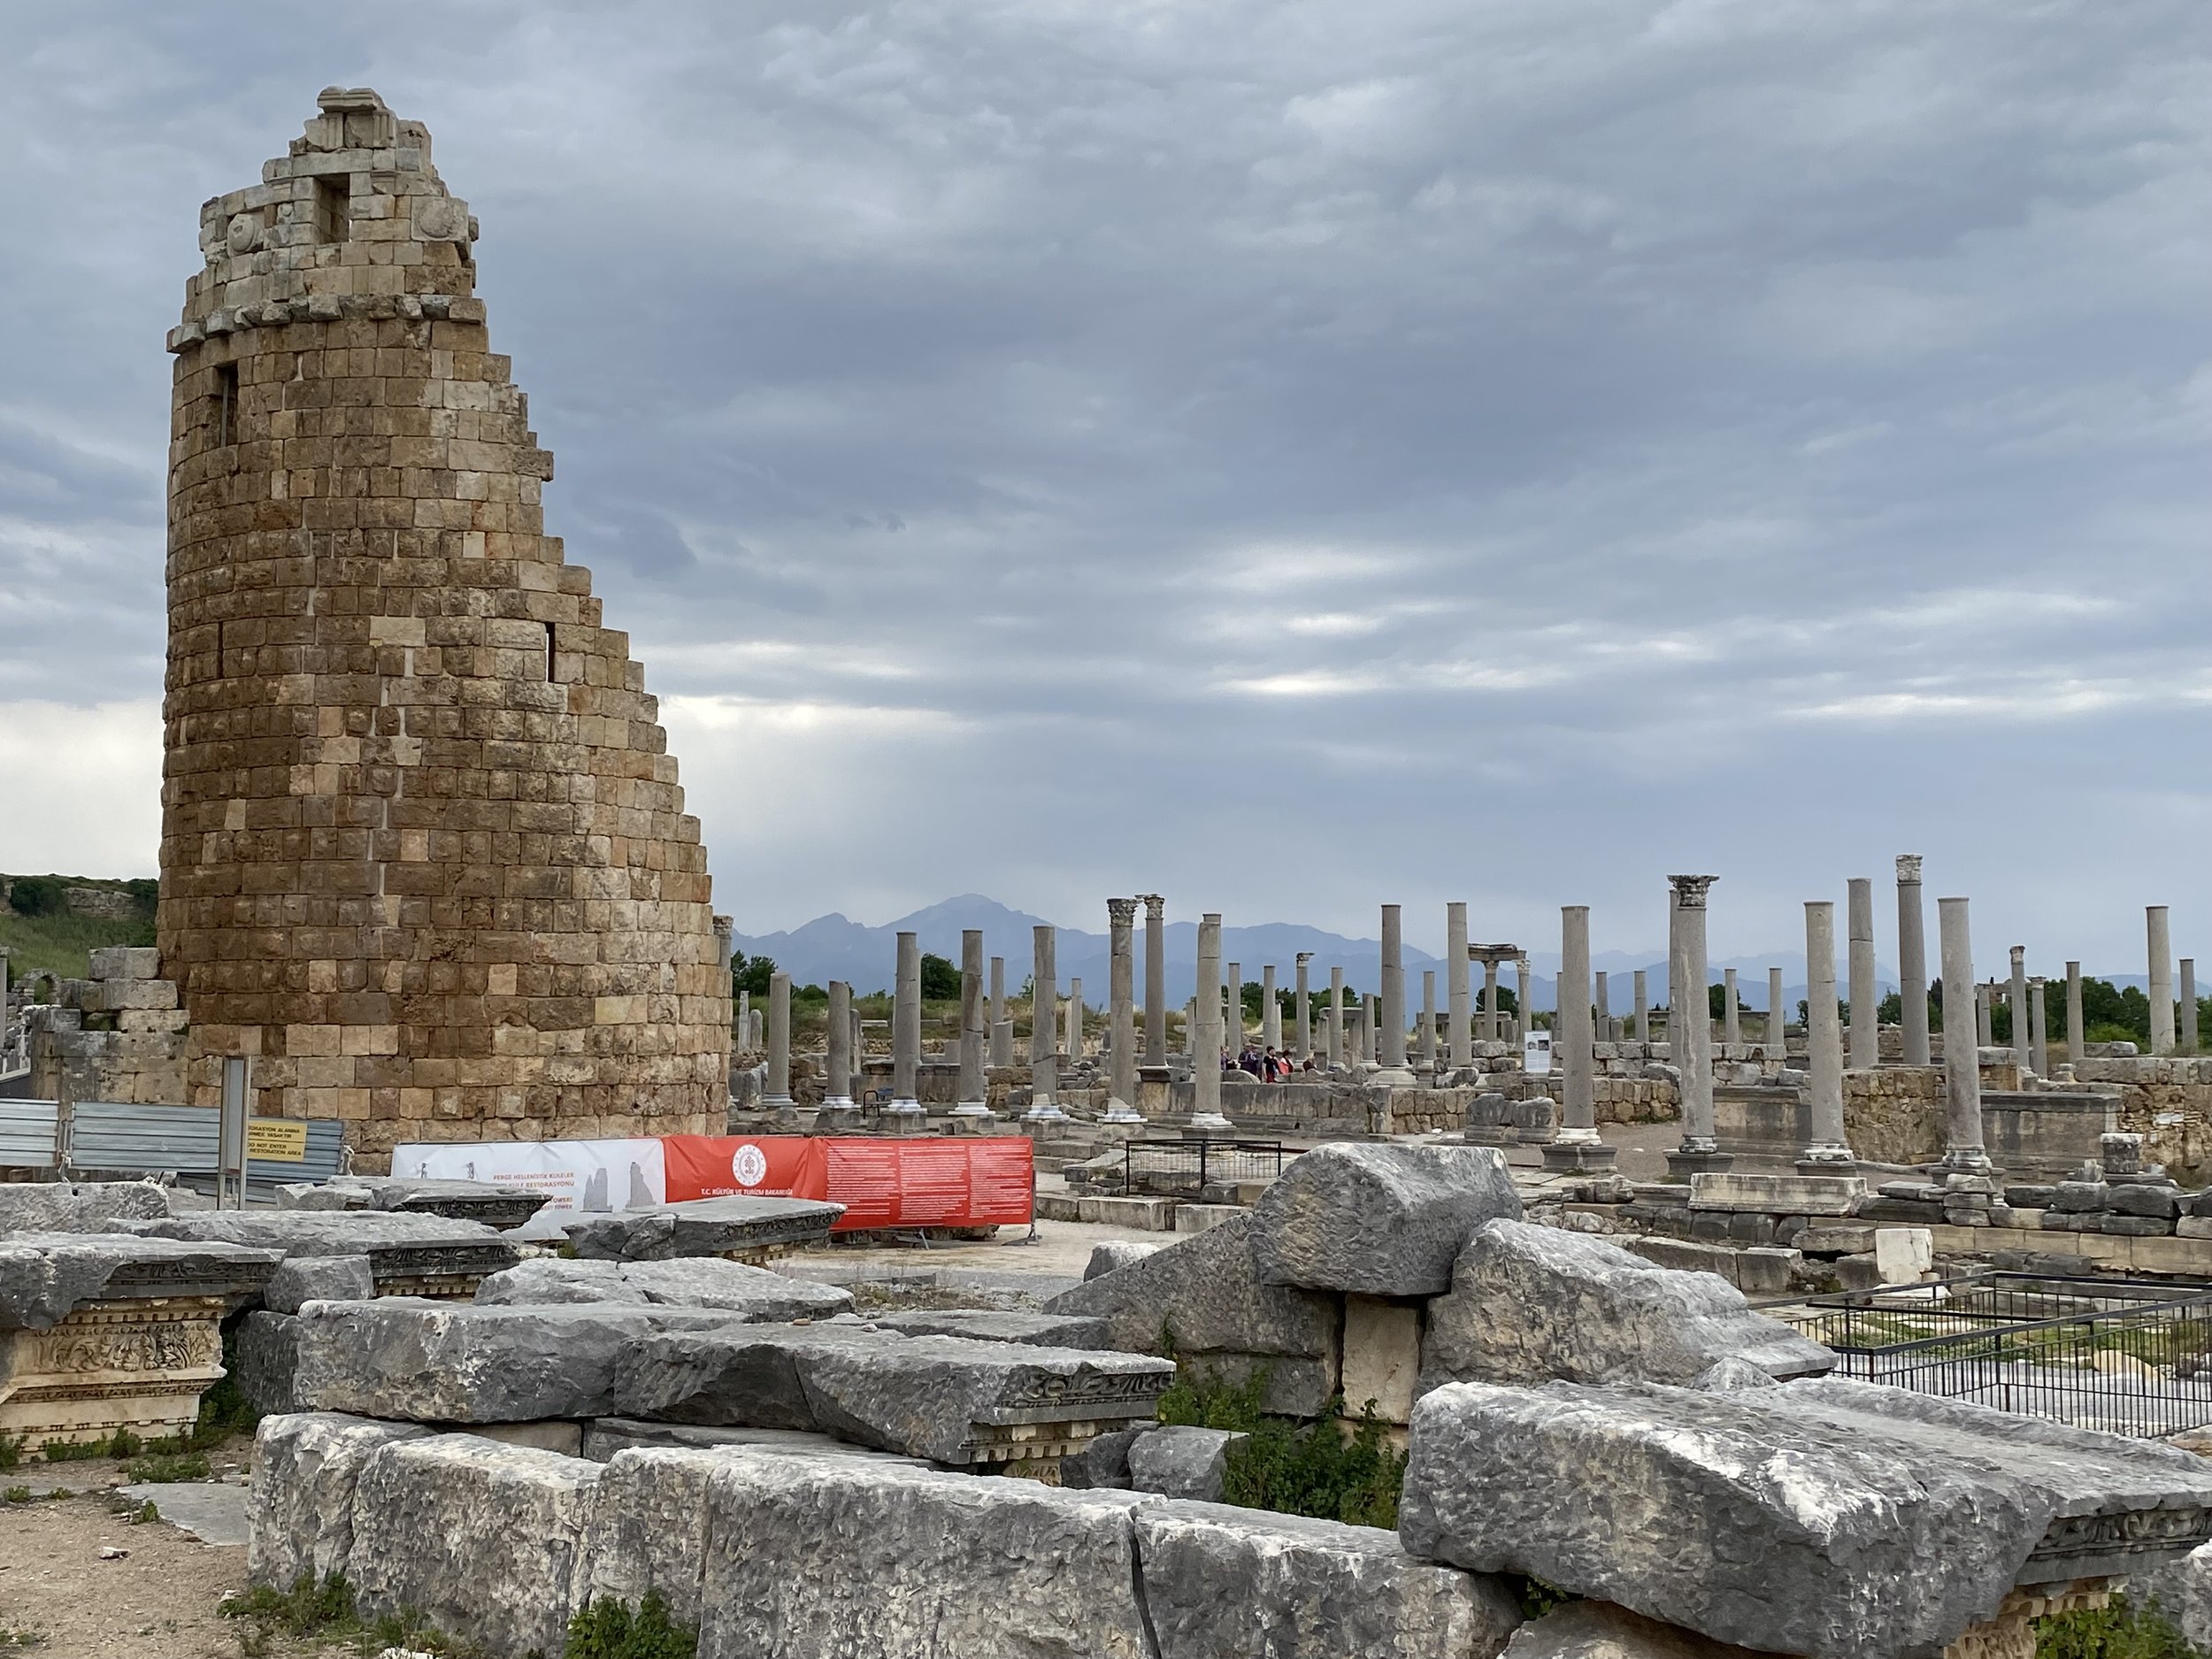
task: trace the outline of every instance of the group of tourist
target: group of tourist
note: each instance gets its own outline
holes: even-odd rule
[[[1311,1072],[1316,1068],[1310,1056],[1300,1065],[1286,1051],[1272,1048],[1263,1048],[1248,1040],[1237,1055],[1223,1050],[1222,1067],[1223,1071],[1241,1071],[1262,1081],[1286,1080],[1300,1071]]]

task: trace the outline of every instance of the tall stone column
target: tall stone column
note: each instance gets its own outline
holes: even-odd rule
[[[1532,1018],[1532,977],[1530,961],[1526,955],[1522,955],[1516,961],[1517,1013],[1515,1037],[1525,1042],[1526,1037],[1534,1028]]]
[[[1143,1063],[1148,1067],[1164,1068],[1168,1062],[1164,952],[1164,896],[1152,894],[1139,895],[1146,909],[1145,929],[1145,1043]]]
[[[2008,998],[2012,1024],[2011,1046],[2016,1065],[2024,1074],[2033,1071],[2024,946],[2016,945],[2009,949],[2010,979]]]
[[[718,974],[725,985],[730,980],[733,951],[733,918],[723,915],[716,915],[711,918],[712,929],[716,941]],[[4,990],[4,975],[0,973],[0,990]]]
[[[1294,1057],[1302,1066],[1312,1055],[1309,975],[1312,952],[1302,951],[1295,954],[1294,965],[1295,980],[1294,995]]]
[[[1561,1073],[1562,1123],[1555,1142],[1543,1148],[1545,1166],[1555,1170],[1595,1170],[1611,1167],[1616,1153],[1602,1145],[1594,1118],[1594,1063],[1590,991],[1588,907],[1571,904],[1562,909],[1562,967],[1557,979],[1552,1048],[1554,1068]]]
[[[1632,1002],[1637,1041],[1647,1045],[1651,1040],[1649,1025],[1648,971],[1640,969],[1634,971],[1632,976]]]
[[[854,1067],[850,986],[847,981],[832,980],[827,987],[828,997],[826,1063],[826,1089],[823,1105],[826,1110],[852,1108],[851,1081]]]
[[[1056,1102],[1056,1063],[1057,1034],[1055,1028],[1057,993],[1056,958],[1056,929],[1048,923],[1033,926],[1032,1102],[1023,1116],[1027,1122],[1056,1122],[1065,1118]]]
[[[1855,1071],[1873,1068],[1879,1061],[1878,1025],[1879,1002],[1877,981],[1871,879],[1854,877],[1847,883],[1849,1002],[1851,1013],[1848,1064]]]
[[[1447,976],[1447,1050],[1449,1067],[1456,1072],[1472,1065],[1472,1033],[1471,1025],[1467,908],[1463,902],[1448,902]]]
[[[1778,1065],[1786,1064],[1786,1041],[1787,1011],[1786,1007],[1782,968],[1770,965],[1768,971],[1768,1011],[1764,1039],[1766,1056]]]
[[[1346,1064],[1347,1059],[1344,1040],[1344,970],[1340,965],[1332,966],[1328,1007],[1325,1011],[1326,1029],[1326,1058],[1331,1068],[1341,1068]]]
[[[1371,995],[1364,999],[1362,1039],[1363,1058],[1365,1063],[1379,1071],[1379,1033],[1381,1022],[1382,1003],[1379,996]]]
[[[896,936],[893,1020],[893,1095],[885,1114],[916,1120],[924,1115],[918,1096],[918,1078],[921,1048],[920,954],[916,933],[901,931]]]
[[[1946,1055],[1947,1150],[1941,1163],[1946,1171],[1986,1175],[1992,1165],[1985,1149],[1978,1049],[1974,1045],[1958,1041],[1949,1029],[1951,1011],[1970,1007],[1975,995],[1968,902],[1964,897],[1939,898],[1939,928],[1947,1025]]]
[[[2147,906],[2151,1053],[2159,1056],[2172,1054],[2175,1045],[2175,1029],[2172,966],[2168,907],[2162,905]]]
[[[1202,913],[1199,929],[1197,973],[1193,1045],[1194,1110],[1190,1126],[1210,1131],[1225,1130],[1232,1126],[1221,1111],[1222,1085],[1221,1051],[1224,1039],[1221,1025],[1222,994],[1221,918],[1218,913]]]
[[[1425,970],[1423,973],[1423,1009],[1420,1026],[1418,1052],[1421,1066],[1429,1073],[1433,1085],[1438,1056],[1437,1038],[1436,978],[1434,970]]]
[[[1732,967],[1724,968],[1724,1008],[1723,1042],[1732,1047],[1740,1041],[1740,1023],[1737,970]]]
[[[1144,1122],[1133,1107],[1137,1094],[1137,1060],[1134,1006],[1133,926],[1138,899],[1117,898],[1108,900],[1110,924],[1110,1090],[1104,1121],[1114,1123]]]
[[[1081,979],[1071,977],[1070,992],[1065,1006],[1065,1052],[1072,1064],[1080,1062],[1085,1056],[1084,1007]]]
[[[1381,907],[1381,1004],[1379,1013],[1377,1056],[1383,1074],[1374,1080],[1394,1086],[1409,1086],[1415,1080],[1406,1064],[1406,1025],[1405,977],[1402,959],[1401,906],[1386,903]]]
[[[1494,1042],[1500,1041],[1502,1026],[1500,1017],[1499,996],[1498,960],[1494,955],[1484,959],[1483,1027],[1482,1036],[1485,1041]]]
[[[1015,1063],[1014,1040],[1012,1024],[1006,1012],[1004,957],[994,956],[990,959],[989,1026],[990,1064],[995,1067],[1010,1068]]]
[[[1687,1050],[1685,1034],[1685,989],[1688,978],[1679,894],[1670,887],[1668,935],[1668,1004],[1667,1038],[1671,1062],[1679,1070],[1685,1066]]]
[[[1810,1110],[1810,1141],[1799,1159],[1799,1169],[1831,1172],[1853,1162],[1845,1131],[1843,1086],[1845,1058],[1839,1024],[1835,978],[1833,903],[1830,902],[1808,902],[1805,905],[1806,951],[1809,976],[1808,996],[1809,1089]]]
[[[769,1110],[790,1109],[794,1104],[789,1085],[790,1041],[790,981],[788,973],[778,969],[771,976],[766,1086],[762,1104]]]
[[[2183,1051],[2194,1054],[2198,1044],[2198,1005],[2193,958],[2179,959],[2180,994],[2179,1025],[2179,1041]]]
[[[1594,971],[1593,976],[1594,993],[1594,1039],[1599,1042],[1612,1041],[1609,976],[1604,971]]]
[[[1240,1053],[1245,1041],[1244,1021],[1241,997],[1242,984],[1240,963],[1230,962],[1225,967],[1225,1044],[1233,1060]]]
[[[2049,1073],[2047,1042],[2047,1013],[2044,978],[2031,977],[2028,986],[2030,1045],[2032,1069],[2038,1077],[2047,1077]]]
[[[1281,1049],[1280,1010],[1278,996],[1275,965],[1271,963],[1263,966],[1260,1042],[1264,1052],[1276,1053]]]
[[[1711,1030],[1706,988],[1707,977],[1706,911],[1709,887],[1717,878],[1705,875],[1670,876],[1678,924],[1682,981],[1670,986],[1671,1033],[1674,1061],[1681,1079],[1685,1133],[1679,1149],[1669,1156],[1670,1169],[1678,1179],[1701,1170],[1725,1169],[1732,1160],[1717,1150],[1711,1067]]]
[[[1903,1060],[1906,1064],[1925,1066],[1931,1060],[1927,969],[1922,889],[1922,856],[1900,854],[1895,860],[1900,942],[1899,961]]]
[[[983,1118],[990,1117],[985,1067],[986,1044],[983,972],[984,966],[984,935],[980,930],[963,930],[960,992],[959,1088],[954,1112],[956,1116]]]
[[[1989,985],[1977,986],[1976,1007],[1978,1046],[1984,1048],[1993,1047],[1993,987]]]
[[[2087,1058],[2085,1028],[2080,964],[2077,959],[2067,962],[2066,1011],[2069,1061],[2078,1069]]]

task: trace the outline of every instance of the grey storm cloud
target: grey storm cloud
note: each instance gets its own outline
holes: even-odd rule
[[[482,293],[559,468],[547,512],[644,657],[711,849],[718,903],[755,935],[833,910],[874,921],[972,889],[1096,931],[1105,894],[1162,889],[1176,909],[1371,932],[1377,902],[1404,902],[1411,940],[1439,949],[1444,899],[1470,899],[1479,933],[1556,941],[1558,903],[1590,902],[1599,947],[1643,950],[1663,936],[1663,871],[1716,870],[1716,950],[1802,949],[1800,904],[1920,850],[1932,890],[1975,895],[1981,941],[2135,967],[2143,902],[2172,903],[2179,949],[2212,918],[2206,739],[2212,415],[2212,13],[2197,0],[1394,0],[1089,5],[1008,4],[284,6],[4,7],[5,378],[0,391],[0,759],[19,781],[0,827],[0,867],[48,862],[24,793],[111,790],[110,860],[151,866],[168,326],[195,259],[196,205],[282,151],[324,83],[369,84],[434,132],[440,170],[481,218]],[[130,740],[115,767],[41,770],[74,722]]]

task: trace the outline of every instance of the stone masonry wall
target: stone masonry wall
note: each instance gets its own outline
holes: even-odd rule
[[[604,627],[588,577],[541,528],[541,489],[552,470],[473,296],[475,220],[436,175],[425,128],[396,119],[371,91],[329,88],[303,136],[252,186],[209,201],[200,214],[204,269],[190,279],[174,353],[168,568],[170,620],[158,948],[191,1015],[188,1087],[195,1102],[219,1099],[220,1056],[253,1054],[258,1113],[342,1119],[367,1164],[398,1141],[719,1131],[726,1110],[730,986],[718,969],[704,852],[627,636]]]

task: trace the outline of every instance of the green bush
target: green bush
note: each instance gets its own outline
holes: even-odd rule
[[[34,1497],[28,1486],[19,1485],[11,1486],[0,1493],[0,1502],[12,1505],[22,1505],[30,1503]]]
[[[20,1463],[24,1445],[21,1440],[0,1433],[0,1471],[12,1470]]]
[[[1185,1366],[1160,1402],[1156,1414],[1161,1423],[1230,1430],[1248,1437],[1231,1448],[1225,1468],[1223,1501],[1234,1505],[1394,1530],[1407,1458],[1391,1445],[1369,1402],[1348,1435],[1339,1425],[1344,1403],[1340,1396],[1329,1401],[1320,1419],[1309,1424],[1266,1415],[1261,1409],[1268,1379],[1263,1370],[1240,1385],[1230,1385]]]
[[[2124,1596],[2115,1596],[2108,1607],[2057,1614],[2035,1621],[2037,1659],[2203,1659],[2197,1649],[2190,1645],[2155,1601],[2138,1605]]]
[[[50,876],[19,876],[11,883],[9,906],[18,914],[27,917],[40,917],[59,914],[65,908],[64,884],[58,877]]]
[[[360,1652],[373,1653],[394,1647],[440,1655],[442,1659],[473,1659],[481,1651],[424,1625],[418,1617],[386,1615],[369,1621],[360,1617],[353,1588],[341,1574],[331,1573],[319,1581],[304,1573],[288,1592],[261,1586],[224,1600],[218,1609],[224,1616],[247,1622],[251,1631],[241,1633],[241,1645],[249,1654],[265,1650],[270,1634],[280,1632],[298,1639],[352,1641]]]
[[[204,1450],[179,1453],[160,1453],[140,1457],[130,1463],[128,1471],[134,1482],[146,1484],[171,1484],[207,1479],[211,1472],[210,1459]]]
[[[562,1659],[695,1659],[696,1633],[672,1622],[657,1592],[649,1591],[634,1611],[625,1601],[609,1599],[595,1600],[571,1620]]]

